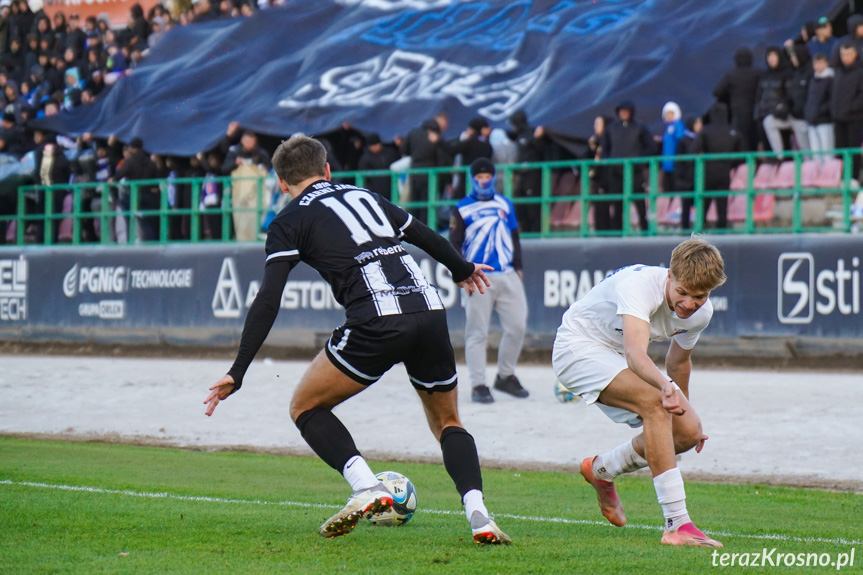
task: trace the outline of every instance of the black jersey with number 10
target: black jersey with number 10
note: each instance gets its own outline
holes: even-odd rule
[[[275,261],[303,261],[318,271],[331,286],[336,300],[346,309],[347,325],[375,317],[444,309],[441,300],[435,288],[429,284],[417,263],[401,244],[400,239],[413,220],[409,214],[377,194],[354,186],[321,180],[311,185],[285,207],[270,225],[266,243],[267,263]]]

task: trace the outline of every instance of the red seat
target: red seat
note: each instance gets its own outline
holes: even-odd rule
[[[748,185],[748,177],[749,173],[748,169],[748,165],[744,163],[740,165],[735,169],[731,171],[731,177],[730,190],[746,190]]]
[[[755,198],[753,206],[753,220],[757,222],[767,222],[772,220],[775,201],[775,196],[772,194],[757,194]]]
[[[753,184],[753,187],[758,190],[764,190],[771,189],[771,185],[775,174],[777,170],[777,166],[769,163],[764,163],[757,169]]]
[[[843,163],[841,159],[829,158],[821,167],[817,177],[814,182],[814,187],[827,188],[839,188],[842,182],[843,168]]]
[[[815,187],[821,164],[818,160],[807,160],[803,162],[801,169],[801,187],[808,188]]]
[[[775,172],[770,182],[769,187],[771,189],[790,189],[794,187],[796,174],[795,173],[795,162],[791,161],[783,162]]]
[[[736,194],[729,199],[727,218],[729,222],[742,222],[746,220],[747,206],[747,199],[745,194]]]

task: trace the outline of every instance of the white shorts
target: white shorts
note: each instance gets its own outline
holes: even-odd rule
[[[614,422],[625,423],[634,428],[641,427],[644,421],[637,414],[621,408],[605,405],[597,401],[601,392],[606,388],[619,373],[628,368],[624,355],[589,338],[576,336],[570,333],[563,339],[559,333],[554,343],[552,363],[557,378],[569,391],[580,397],[588,404],[595,404]]]

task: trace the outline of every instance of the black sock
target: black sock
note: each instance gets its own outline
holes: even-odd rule
[[[297,417],[296,424],[306,442],[321,459],[341,474],[346,463],[355,455],[361,455],[357,449],[350,433],[338,418],[329,409],[321,408],[314,408],[304,412]]]
[[[442,431],[440,440],[445,468],[453,480],[462,499],[466,493],[474,489],[482,491],[482,479],[479,461],[474,439],[466,430],[460,427],[450,426]]]

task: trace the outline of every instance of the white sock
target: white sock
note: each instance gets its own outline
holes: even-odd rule
[[[465,509],[465,513],[469,522],[475,511],[480,511],[485,518],[489,518],[489,514],[483,502],[483,495],[481,491],[474,489],[466,493],[463,498],[463,502]]]
[[[350,484],[354,492],[373,487],[380,483],[371,470],[362,456],[357,455],[353,457],[346,463],[342,473],[344,477]]]
[[[594,474],[600,479],[607,481],[612,481],[618,476],[625,473],[636,471],[647,466],[648,462],[635,451],[631,441],[628,441],[608,452],[598,456],[594,461],[593,466]]]
[[[686,508],[685,499],[685,489],[681,474],[678,468],[673,468],[653,478],[655,490],[665,518],[665,529],[670,532],[676,531],[680,526],[691,521]]]

